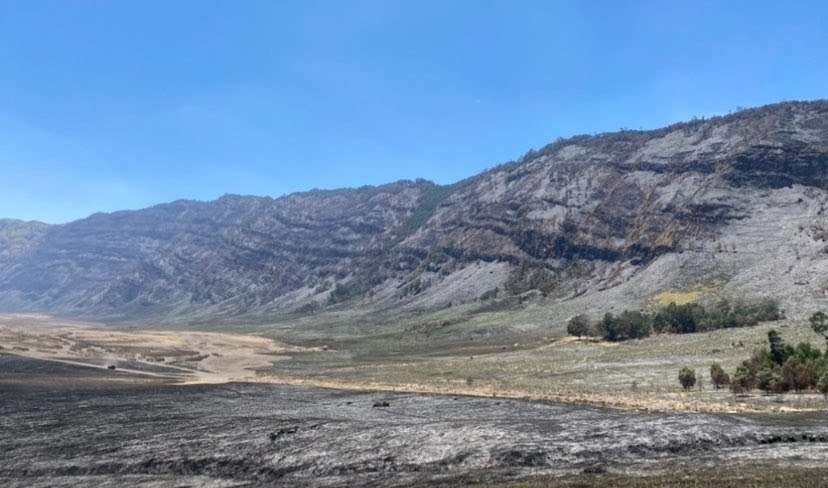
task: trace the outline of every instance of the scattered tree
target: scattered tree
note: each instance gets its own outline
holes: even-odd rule
[[[639,311],[624,311],[620,315],[616,316],[610,313],[606,313],[599,326],[600,332],[604,339],[610,341],[622,341],[632,339],[644,338],[650,335],[652,329],[649,316]]]
[[[582,314],[578,314],[570,319],[567,326],[567,333],[572,336],[581,337],[591,335],[592,330],[592,326],[588,317]]]
[[[756,386],[756,376],[754,371],[750,368],[744,365],[737,368],[735,373],[731,382],[731,390],[737,394],[748,392]]]
[[[798,357],[792,357],[787,359],[781,370],[782,376],[784,383],[785,389],[799,392],[817,384],[816,371],[804,364]]]
[[[711,381],[714,386],[717,391],[723,386],[730,384],[730,377],[719,364],[713,364],[710,369],[710,375]]]
[[[768,338],[769,348],[771,358],[776,365],[782,365],[787,360],[787,356],[782,338],[775,329],[771,329],[767,334]]]
[[[773,368],[766,368],[759,371],[756,378],[756,387],[763,391],[770,393],[780,393],[785,391],[785,382],[779,367],[775,367]]]
[[[821,311],[817,311],[810,317],[809,321],[812,329],[818,334],[822,335],[828,342],[828,315]]]
[[[681,385],[685,391],[689,391],[696,383],[696,376],[694,371],[689,368],[685,367],[680,370],[678,375],[678,379]]]

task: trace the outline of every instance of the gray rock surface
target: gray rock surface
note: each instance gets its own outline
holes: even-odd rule
[[[0,309],[7,311],[41,311],[84,317],[130,319],[184,317],[193,320],[245,316],[310,315],[326,310],[433,310],[460,304],[484,307],[507,296],[534,292],[560,321],[577,311],[640,306],[662,290],[707,286],[718,296],[779,296],[790,317],[800,317],[828,303],[828,222],[824,211],[828,200],[828,101],[777,104],[712,119],[687,122],[652,131],[628,131],[567,139],[449,187],[418,181],[349,190],[315,191],[276,198],[227,196],[211,202],[180,201],[143,210],[102,214],[59,226],[0,221]]]

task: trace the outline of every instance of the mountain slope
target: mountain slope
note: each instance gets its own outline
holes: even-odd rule
[[[774,295],[780,297],[791,316],[801,315],[826,301],[828,261],[825,207],[828,200],[828,102],[791,102],[744,111],[728,116],[679,124],[654,131],[629,131],[563,140],[448,188],[421,181],[349,190],[306,192],[276,199],[230,196],[211,202],[176,202],[139,211],[99,214],[68,224],[11,232],[9,224],[0,225],[0,309],[40,311],[79,316],[121,318],[271,316],[313,314],[325,310],[433,310],[456,305],[484,309],[516,297],[542,305],[552,320],[562,320],[576,311],[645,306],[665,290],[699,288],[714,296]]]

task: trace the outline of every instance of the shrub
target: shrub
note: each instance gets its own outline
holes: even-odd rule
[[[723,299],[718,302],[706,312],[699,325],[702,330],[713,330],[725,328],[732,328],[738,325],[736,317],[728,300]]]
[[[755,372],[750,368],[743,364],[737,368],[735,373],[731,382],[731,389],[736,393],[743,393],[752,390],[756,385],[757,380]]]
[[[613,314],[609,312],[606,312],[602,320],[598,325],[598,330],[601,336],[606,340],[612,341],[619,340],[618,330],[616,326],[617,322]]]
[[[604,339],[610,341],[619,341],[642,338],[649,336],[652,330],[649,316],[638,311],[624,311],[617,317],[610,313],[606,313],[599,326],[600,332]]]
[[[627,334],[630,339],[634,339],[648,337],[651,333],[652,330],[650,317],[638,311],[624,311],[619,318],[626,329]]]
[[[704,316],[705,311],[701,305],[693,303],[680,305],[671,303],[657,312],[654,318],[654,326],[658,332],[691,333],[699,331],[699,324]]]
[[[804,363],[795,357],[787,359],[782,368],[782,378],[787,390],[793,390],[797,392],[816,386],[817,380],[815,369]]]
[[[711,381],[717,391],[723,386],[730,384],[730,377],[719,364],[713,364],[710,369],[710,375]]]
[[[592,331],[592,326],[588,317],[584,315],[580,314],[570,319],[567,325],[567,333],[570,335],[580,337],[591,335]]]
[[[820,362],[823,358],[823,354],[820,350],[815,348],[809,343],[801,342],[794,348],[790,350],[790,354],[803,362],[808,363]]]
[[[788,355],[781,337],[777,331],[772,329],[767,333],[768,339],[770,356],[775,364],[780,365],[784,364]]]
[[[758,321],[777,321],[783,319],[784,317],[782,310],[780,309],[778,300],[771,298],[764,298],[759,301],[757,309],[757,313],[754,318]]]
[[[828,340],[828,315],[821,311],[816,311],[809,319],[810,324],[814,332],[823,336]]]
[[[684,367],[679,371],[678,378],[679,381],[684,390],[687,391],[691,389],[696,383],[696,376],[694,371],[690,368]]]
[[[780,370],[777,366],[776,368],[767,368],[759,371],[756,377],[756,385],[760,390],[771,393],[782,393],[788,390]]]

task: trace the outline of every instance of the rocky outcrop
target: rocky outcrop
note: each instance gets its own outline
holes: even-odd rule
[[[333,308],[368,310],[434,308],[481,301],[538,290],[562,315],[593,302],[624,305],[644,303],[661,289],[711,285],[723,293],[774,294],[790,300],[791,310],[802,310],[825,298],[828,283],[820,280],[826,264],[824,208],[828,197],[828,102],[792,102],[743,111],[729,116],[683,123],[653,131],[628,131],[562,140],[450,187],[419,180],[353,190],[315,191],[278,198],[227,196],[212,202],[176,202],[139,211],[99,214],[62,226],[0,224],[0,307],[7,310],[32,310],[101,317],[213,316],[307,314]]]
[[[36,247],[40,242],[49,225],[39,222],[26,222],[18,220],[4,219],[0,219],[0,267],[4,261],[8,261],[24,256]]]

